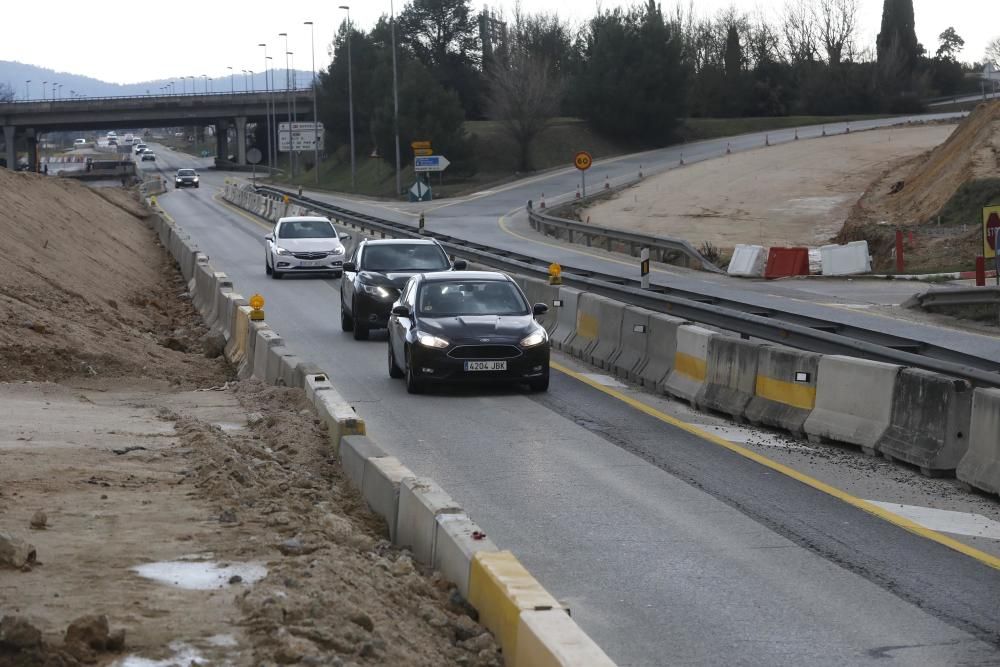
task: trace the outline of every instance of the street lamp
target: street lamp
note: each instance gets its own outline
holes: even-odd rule
[[[347,40],[348,62],[349,105],[349,120],[350,142],[351,168],[351,183],[352,193],[356,188],[355,136],[354,131],[353,96],[352,71],[351,40],[352,25],[350,18],[350,7],[347,5],[343,5],[338,8],[347,11]]]
[[[46,95],[47,87],[47,81],[43,81],[42,84],[43,101],[47,99]]]
[[[63,84],[58,84],[58,90],[59,88],[58,94],[58,98],[56,99],[60,99],[62,98],[62,94],[61,89],[62,91]]]
[[[289,56],[291,53],[288,49],[288,37],[287,33],[283,32],[277,35],[285,38],[286,68],[286,100],[288,121],[289,133],[289,156],[290,174],[294,179],[295,173],[295,155],[291,145],[291,125],[292,121],[291,100],[290,77],[290,65]]]
[[[315,63],[314,30],[314,25],[312,21],[307,21],[303,24],[310,26],[312,66],[311,64],[312,78],[311,85],[312,89],[313,105],[313,118],[314,130],[313,134],[314,148],[314,161],[315,183],[319,183],[318,135],[317,89]]]
[[[227,66],[227,68],[230,72],[231,82],[231,94],[235,94],[234,79],[234,71],[233,67],[229,66]]]
[[[257,46],[263,47],[264,51],[265,65],[265,87],[266,95],[265,102],[268,156],[268,172],[270,176],[273,172],[273,164],[274,154],[271,115],[271,104],[270,85],[268,77],[270,68],[268,61],[271,57],[267,55],[267,47],[265,43],[261,43]]]
[[[401,178],[401,158],[399,136],[399,116],[396,49],[395,32],[395,25],[394,6],[392,0],[390,0],[391,22],[392,61],[393,71],[393,89],[394,111],[395,152],[396,164],[396,188],[397,196],[402,193]]]
[[[208,94],[209,90],[209,81],[207,75],[204,74],[200,75],[204,80],[205,86],[205,93]]]
[[[30,84],[32,80],[29,80],[31,79],[25,81],[26,89],[26,101],[31,99],[30,98]]]
[[[56,98],[56,89],[58,85],[57,82],[52,82],[52,99],[55,100]]]

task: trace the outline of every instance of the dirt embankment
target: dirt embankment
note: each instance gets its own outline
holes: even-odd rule
[[[300,390],[264,386],[256,382],[234,382],[224,359],[205,357],[206,331],[196,317],[175,267],[140,218],[146,211],[121,191],[92,192],[78,184],[0,171],[0,228],[10,260],[0,267],[0,356],[0,462],[0,666],[167,664],[439,665],[498,666],[503,662],[496,644],[449,584],[421,568],[388,541],[386,528],[347,482],[329,446],[325,428]]]
[[[906,233],[907,272],[917,272],[970,269],[975,256],[982,253],[981,208],[991,203],[1000,203],[1000,101],[979,105],[940,146],[886,170],[870,186],[852,209],[839,240],[868,240],[878,264],[885,268],[890,266],[893,255],[895,229],[902,228]]]

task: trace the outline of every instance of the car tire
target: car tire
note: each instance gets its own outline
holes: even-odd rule
[[[549,387],[549,373],[547,372],[543,377],[535,379],[529,381],[529,387],[532,392],[546,392]]]
[[[200,186],[199,184],[195,184],[194,186],[197,190]]]
[[[272,267],[271,275],[272,279],[273,279],[277,280],[282,278],[284,274],[282,273],[284,272],[279,272],[277,269]]]
[[[368,340],[370,331],[368,326],[360,322],[356,316],[357,315],[352,315],[353,325],[353,336],[356,341]],[[352,308],[352,313],[357,313],[356,308]]]
[[[409,394],[419,394],[423,392],[423,384],[414,376],[411,360],[408,358],[405,373],[406,389]]]
[[[338,279],[342,278],[343,272],[341,271],[336,271],[332,273],[332,278],[334,279]]]
[[[341,325],[342,331],[346,332],[353,331],[353,325],[354,325],[352,317],[348,314],[341,303],[340,315],[341,319]]]
[[[265,256],[265,271],[266,275],[271,276],[273,272],[273,271],[269,262],[268,261],[267,256]]]
[[[396,379],[400,379],[404,377],[404,373],[397,365],[394,357],[391,338],[388,345],[388,370],[390,378]]]

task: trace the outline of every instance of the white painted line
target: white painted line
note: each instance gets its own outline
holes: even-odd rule
[[[870,500],[868,502],[906,518],[930,530],[968,536],[977,536],[1000,541],[1000,523],[979,514],[946,510]]]
[[[697,428],[722,438],[732,443],[744,445],[757,445],[792,450],[817,451],[811,447],[790,442],[778,436],[765,432],[737,426],[727,426],[691,424]]]
[[[585,374],[584,372],[583,376],[588,378],[601,385],[612,388],[627,388],[627,385],[610,376],[599,374]]]

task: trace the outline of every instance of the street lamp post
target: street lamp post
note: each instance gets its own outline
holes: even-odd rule
[[[230,72],[231,82],[231,94],[235,94],[234,74],[234,70],[232,66],[227,66],[227,68]]]
[[[47,86],[48,82],[43,80],[42,85],[43,101],[47,99],[46,94],[47,96]]]
[[[343,5],[338,8],[347,11],[347,40],[348,62],[349,105],[349,121],[350,143],[351,171],[351,183],[352,193],[356,188],[355,136],[354,127],[353,93],[352,76],[351,36],[352,26],[350,18],[350,7],[347,5]]]
[[[290,51],[286,54],[289,59],[291,76],[290,82],[292,91],[297,90],[297,75],[294,66],[294,51]],[[297,123],[297,101],[295,95],[291,95],[292,108],[291,123]],[[292,150],[291,155],[294,161],[293,166],[297,165],[297,160],[298,156],[296,151]],[[291,131],[290,129],[289,138],[291,143]]]
[[[314,31],[314,25],[312,21],[307,21],[303,24],[310,26],[311,42],[312,68],[312,83],[311,81],[313,104],[314,144],[314,165],[315,183],[319,183],[318,132],[317,90],[315,62]]]
[[[26,89],[26,101],[30,100],[30,86],[31,80],[27,80],[25,81]]]
[[[208,75],[203,74],[199,75],[204,79],[205,87],[205,93],[208,94],[209,90],[209,80],[207,76]]]
[[[288,49],[288,37],[287,33],[283,32],[277,36],[285,38],[286,68],[286,100],[289,129],[289,158],[290,174],[294,179],[295,171],[294,152],[291,146],[291,127],[292,119],[291,104],[290,71],[289,58],[290,52]]]
[[[273,174],[274,151],[272,138],[271,107],[271,100],[269,78],[269,66],[268,61],[270,58],[267,54],[267,47],[265,43],[261,43],[258,45],[264,49],[265,67],[264,74],[266,95],[265,102],[266,127],[267,135],[268,159],[268,172],[269,176]]]
[[[56,91],[58,84],[57,82],[52,82],[52,99],[55,100],[56,98]]]
[[[391,22],[392,61],[393,73],[394,126],[395,142],[396,174],[396,188],[397,196],[402,193],[401,176],[401,159],[399,135],[399,123],[398,119],[399,115],[397,73],[397,63],[395,33],[394,3],[390,0]]]

